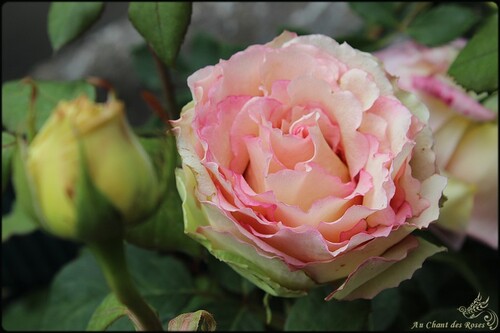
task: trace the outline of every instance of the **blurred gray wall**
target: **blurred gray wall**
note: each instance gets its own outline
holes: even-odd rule
[[[142,43],[142,38],[135,30],[127,19],[128,2],[108,2],[100,19],[91,29],[76,41],[54,53],[50,47],[46,25],[49,2],[7,2],[2,7],[2,82],[23,77],[29,74],[36,79],[53,80],[67,80],[83,78],[89,76],[99,76],[111,82],[117,90],[120,97],[124,99],[129,108],[134,109],[144,108],[144,104],[138,99],[139,81],[131,62],[130,51],[133,46]],[[189,40],[198,32],[204,32],[212,35],[225,42],[245,45],[268,42],[278,34],[283,27],[300,28],[312,33],[319,33],[335,37],[353,32],[361,26],[361,20],[351,12],[347,3],[343,2],[194,2],[192,20],[181,52],[188,52]]]
[[[54,55],[50,45],[47,30],[47,16],[50,2],[5,2],[2,6],[2,82],[22,77],[28,74],[39,62],[48,61]],[[113,2],[106,4],[106,9],[99,20],[90,31],[90,33],[98,31],[114,20],[121,18],[126,17],[128,4],[127,2]]]
[[[265,43],[275,36],[279,28],[285,26],[303,28],[315,33],[321,33],[335,37],[351,32],[358,28],[361,22],[357,17],[350,12],[346,3],[340,2],[194,2],[192,21],[188,34],[188,38],[198,31],[208,32],[227,42],[248,44],[255,43]],[[30,72],[36,64],[49,60],[53,55],[56,59],[61,54],[53,54],[47,34],[46,24],[49,2],[7,2],[2,5],[2,82],[23,76]],[[111,23],[121,20],[126,20],[128,2],[108,2],[101,18],[86,36],[92,33],[102,34],[102,29]],[[83,39],[71,45],[83,44]],[[124,44],[130,44],[125,39]],[[65,53],[64,49],[59,53]]]

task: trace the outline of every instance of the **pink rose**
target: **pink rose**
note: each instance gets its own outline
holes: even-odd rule
[[[392,74],[398,76],[400,87],[417,94],[430,110],[429,125],[434,133],[437,164],[450,179],[444,193],[448,199],[443,206],[438,223],[441,227],[459,234],[469,234],[494,248],[498,248],[498,128],[496,114],[479,103],[476,96],[467,93],[446,74],[449,67],[465,44],[465,40],[458,40],[445,46],[430,48],[409,41],[396,44],[375,54],[384,62],[387,70]]]
[[[183,108],[181,118],[173,123],[182,165],[177,174],[177,185],[182,199],[186,232],[238,272],[272,295],[292,297],[304,295],[311,287],[330,282],[335,289],[326,299],[371,298],[383,289],[396,286],[420,267],[425,258],[443,249],[410,235],[413,230],[425,228],[439,216],[438,202],[447,179],[437,174],[430,130],[426,126],[427,110],[415,97],[398,89],[375,57],[321,35],[297,36],[287,31],[268,44],[252,46],[215,65],[202,68],[187,79],[194,100]]]

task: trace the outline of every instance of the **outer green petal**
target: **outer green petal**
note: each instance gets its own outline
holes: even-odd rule
[[[229,233],[219,233],[208,227],[201,232],[207,237],[208,242],[202,242],[213,255],[219,259],[227,263],[238,273],[255,284],[268,293],[274,296],[287,297],[296,297],[306,295],[308,290],[316,284],[302,271],[290,271],[286,265],[279,259],[266,257],[257,251],[255,247],[237,240],[236,237]]]
[[[220,219],[216,223],[226,224],[225,218],[221,213],[218,217],[214,211],[210,212],[208,208],[200,204],[195,198],[194,188],[196,184],[192,173],[187,167],[185,170],[177,169],[176,174],[177,185],[183,204],[184,220],[186,233],[200,242],[218,259],[227,263],[238,273],[252,282],[271,295],[285,297],[296,297],[305,295],[310,288],[316,285],[303,271],[292,271],[280,260],[262,253],[248,242],[238,240],[242,235],[237,236],[232,233],[236,229],[216,230],[209,226],[208,216]]]
[[[47,229],[48,227],[38,202],[35,198],[37,197],[36,190],[31,174],[28,172],[26,167],[27,153],[28,148],[26,142],[18,138],[17,142],[18,146],[13,157],[13,183],[16,195],[17,205],[22,210],[35,221]]]
[[[327,301],[332,298],[348,300],[363,298],[371,299],[384,289],[395,287],[399,285],[401,281],[405,280],[411,277],[416,270],[421,267],[425,259],[434,254],[445,250],[447,248],[442,247],[438,247],[420,238],[416,238],[410,235],[404,240],[385,252],[383,256],[369,259],[354,271],[340,287],[326,298]]]
[[[183,169],[176,169],[176,183],[182,202],[182,207],[184,219],[184,227],[185,233],[191,234],[196,234],[196,229],[200,226],[208,225],[208,222],[201,209],[200,203],[195,199],[194,190],[195,181],[192,174],[187,175]]]

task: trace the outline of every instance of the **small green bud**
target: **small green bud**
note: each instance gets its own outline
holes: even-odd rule
[[[97,237],[103,237],[102,233],[113,232],[113,228],[122,225],[107,220],[114,216],[126,226],[136,225],[145,219],[156,208],[159,197],[159,186],[157,176],[150,160],[126,120],[123,103],[112,98],[106,104],[97,104],[82,96],[74,100],[60,102],[28,148],[26,161],[27,171],[31,180],[37,204],[40,208],[42,223],[50,232],[65,238],[88,240]]]

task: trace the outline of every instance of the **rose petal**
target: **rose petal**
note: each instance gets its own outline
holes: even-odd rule
[[[490,110],[482,106],[482,105],[459,88],[445,82],[442,82],[437,76],[413,76],[412,81],[414,89],[422,91],[443,101],[447,105],[458,113],[479,121],[493,120],[496,116],[496,114]]]
[[[362,298],[371,299],[382,290],[398,286],[400,282],[411,277],[415,271],[422,266],[424,260],[435,253],[447,250],[443,247],[438,247],[420,238],[418,239],[409,235],[406,239],[391,248],[380,257],[370,258],[357,268],[339,288],[326,297],[325,300],[329,300],[333,298],[340,300],[350,300]]]
[[[287,168],[294,169],[297,163],[309,160],[313,157],[314,147],[311,138],[309,137],[302,138],[294,135],[284,134],[278,129],[269,130],[269,134],[273,151],[277,159]]]
[[[408,132],[411,124],[412,116],[409,110],[399,101],[397,99],[383,96],[383,97],[378,98],[371,108],[367,112],[377,115],[385,120],[387,125],[387,136],[385,140],[381,140],[381,146],[388,145],[394,156],[400,153],[405,143],[409,141]]]
[[[272,295],[286,297],[295,297],[306,294],[307,290],[316,284],[301,270],[294,271],[290,270],[283,261],[273,256],[266,255],[259,247],[253,246],[249,242],[238,239],[228,232],[217,232],[210,228],[206,227],[200,227],[197,232],[208,240],[202,243],[210,250],[213,255],[231,265],[234,270],[244,277],[248,279],[261,288]]]
[[[365,243],[356,247],[345,250],[334,258],[331,262],[325,263],[313,263],[303,268],[311,278],[319,283],[323,283],[335,281],[346,277],[358,267],[363,262],[368,258],[380,256],[390,247],[397,244],[411,232],[414,228],[407,226],[403,226],[394,230],[386,237],[373,238]]]
[[[211,118],[211,123],[199,123],[195,121],[193,125],[199,130],[199,138],[207,143],[207,153],[206,157],[208,161],[215,161],[222,166],[229,167],[230,163],[234,159],[231,147],[232,141],[230,135],[235,119],[240,112],[242,108],[248,101],[251,98],[247,96],[233,96],[225,99],[217,105]]]
[[[220,66],[207,66],[197,71],[190,76],[187,80],[188,85],[191,91],[193,98],[196,103],[203,104],[207,102],[208,98],[208,92],[210,88],[214,86],[216,81],[221,77],[222,71]]]
[[[488,188],[493,184],[497,184],[498,174],[498,125],[490,123],[485,123],[469,129],[460,142],[453,156],[446,166],[446,170],[451,174],[467,182],[475,184],[480,187]]]
[[[445,170],[446,165],[448,164],[459,143],[466,131],[470,123],[463,117],[458,116],[450,119],[434,133],[434,149],[436,156],[436,162],[440,170]]]
[[[344,183],[338,177],[330,175],[321,169],[316,167],[312,167],[307,171],[301,171],[285,169],[268,175],[265,179],[265,190],[274,192],[278,200],[289,205],[299,206],[302,210],[307,211],[312,204],[318,200],[330,196],[343,198],[353,191],[354,183]]]
[[[260,138],[253,138],[245,137],[244,139],[249,155],[250,162],[245,172],[245,178],[249,184],[256,193],[261,193],[266,191],[266,187],[264,181],[265,177],[270,173],[274,173],[284,168],[284,166],[276,159],[269,146],[269,142],[266,142]]]
[[[327,36],[321,35],[308,35],[296,37],[283,45],[286,46],[296,43],[313,45],[328,53],[333,56],[333,58],[340,60],[341,63],[346,64],[348,68],[358,68],[370,73],[380,91],[380,95],[387,95],[391,94],[393,90],[392,85],[387,78],[386,74],[379,60],[371,54],[356,50],[346,43],[340,45]]]
[[[289,227],[312,226],[316,226],[322,222],[329,221],[336,221],[343,215],[346,210],[354,204],[359,203],[360,200],[352,199],[346,199],[330,196],[321,200],[317,200],[307,211],[302,210],[300,207],[292,206],[279,202],[275,215],[276,220],[281,222]]]
[[[383,209],[387,207],[390,199],[394,193],[394,185],[390,176],[390,171],[388,167],[390,164],[391,156],[386,154],[376,153],[378,149],[378,142],[371,137],[369,137],[370,147],[370,153],[369,158],[365,167],[365,171],[372,176],[371,183],[372,181],[372,186],[364,196],[363,201],[363,205],[372,209]]]
[[[468,224],[472,210],[474,201],[475,187],[459,180],[454,177],[448,177],[447,185],[443,192],[447,199],[444,203],[440,210],[439,218],[436,223],[441,227],[451,230],[457,233],[464,233]]]
[[[340,86],[343,90],[352,92],[358,99],[361,103],[363,111],[369,109],[377,99],[379,96],[379,90],[376,84],[370,79],[365,71],[356,68],[348,70],[346,73],[344,73],[340,79]]]
[[[332,256],[321,234],[315,228],[289,228],[283,227],[273,235],[256,234],[267,243],[273,247],[301,261],[301,264],[297,264],[287,263],[294,268],[301,268],[307,263],[331,260]]]
[[[409,222],[419,228],[424,228],[437,219],[439,215],[439,200],[445,187],[447,182],[447,178],[436,173],[421,183],[420,195],[427,200],[429,206],[421,213],[416,217],[410,219]]]
[[[265,44],[265,45],[270,47],[277,48],[281,47],[283,44],[292,39],[297,37],[297,34],[294,32],[292,32],[285,30],[279,35],[270,42]]]
[[[421,181],[436,173],[437,168],[435,160],[436,158],[434,151],[432,149],[434,143],[430,129],[427,127],[420,131],[417,135],[415,139],[416,144],[413,150],[413,155],[409,163],[412,169],[412,175],[417,179]]]
[[[262,92],[259,90],[261,79],[260,81],[259,69],[263,64],[265,60],[267,48],[266,46],[258,45],[253,45],[242,51],[235,54],[227,61],[222,61],[219,63],[222,70],[222,80],[221,87],[218,88],[214,100],[215,103],[220,101],[226,97],[236,95],[261,96]],[[243,76],[245,79],[241,79]]]
[[[373,210],[363,206],[359,205],[351,205],[337,220],[324,221],[318,225],[318,229],[324,236],[328,241],[336,243],[340,242],[340,233],[353,228],[360,220],[365,219],[373,212]]]
[[[266,54],[265,62],[263,64],[257,72],[260,76],[260,80],[264,88],[269,91],[275,81],[280,80],[291,80],[300,76],[307,75],[314,69],[317,64],[313,55],[309,52],[304,52],[304,47],[308,47],[307,45],[299,46],[276,49]],[[296,65],[300,63],[300,67]]]
[[[309,137],[311,138],[314,148],[314,154],[310,159],[296,165],[296,170],[306,170],[308,166],[313,165],[321,166],[325,171],[331,175],[338,177],[343,182],[348,182],[350,179],[348,170],[346,166],[336,153],[331,148],[326,141],[324,135],[322,135],[320,127],[309,127]]]

